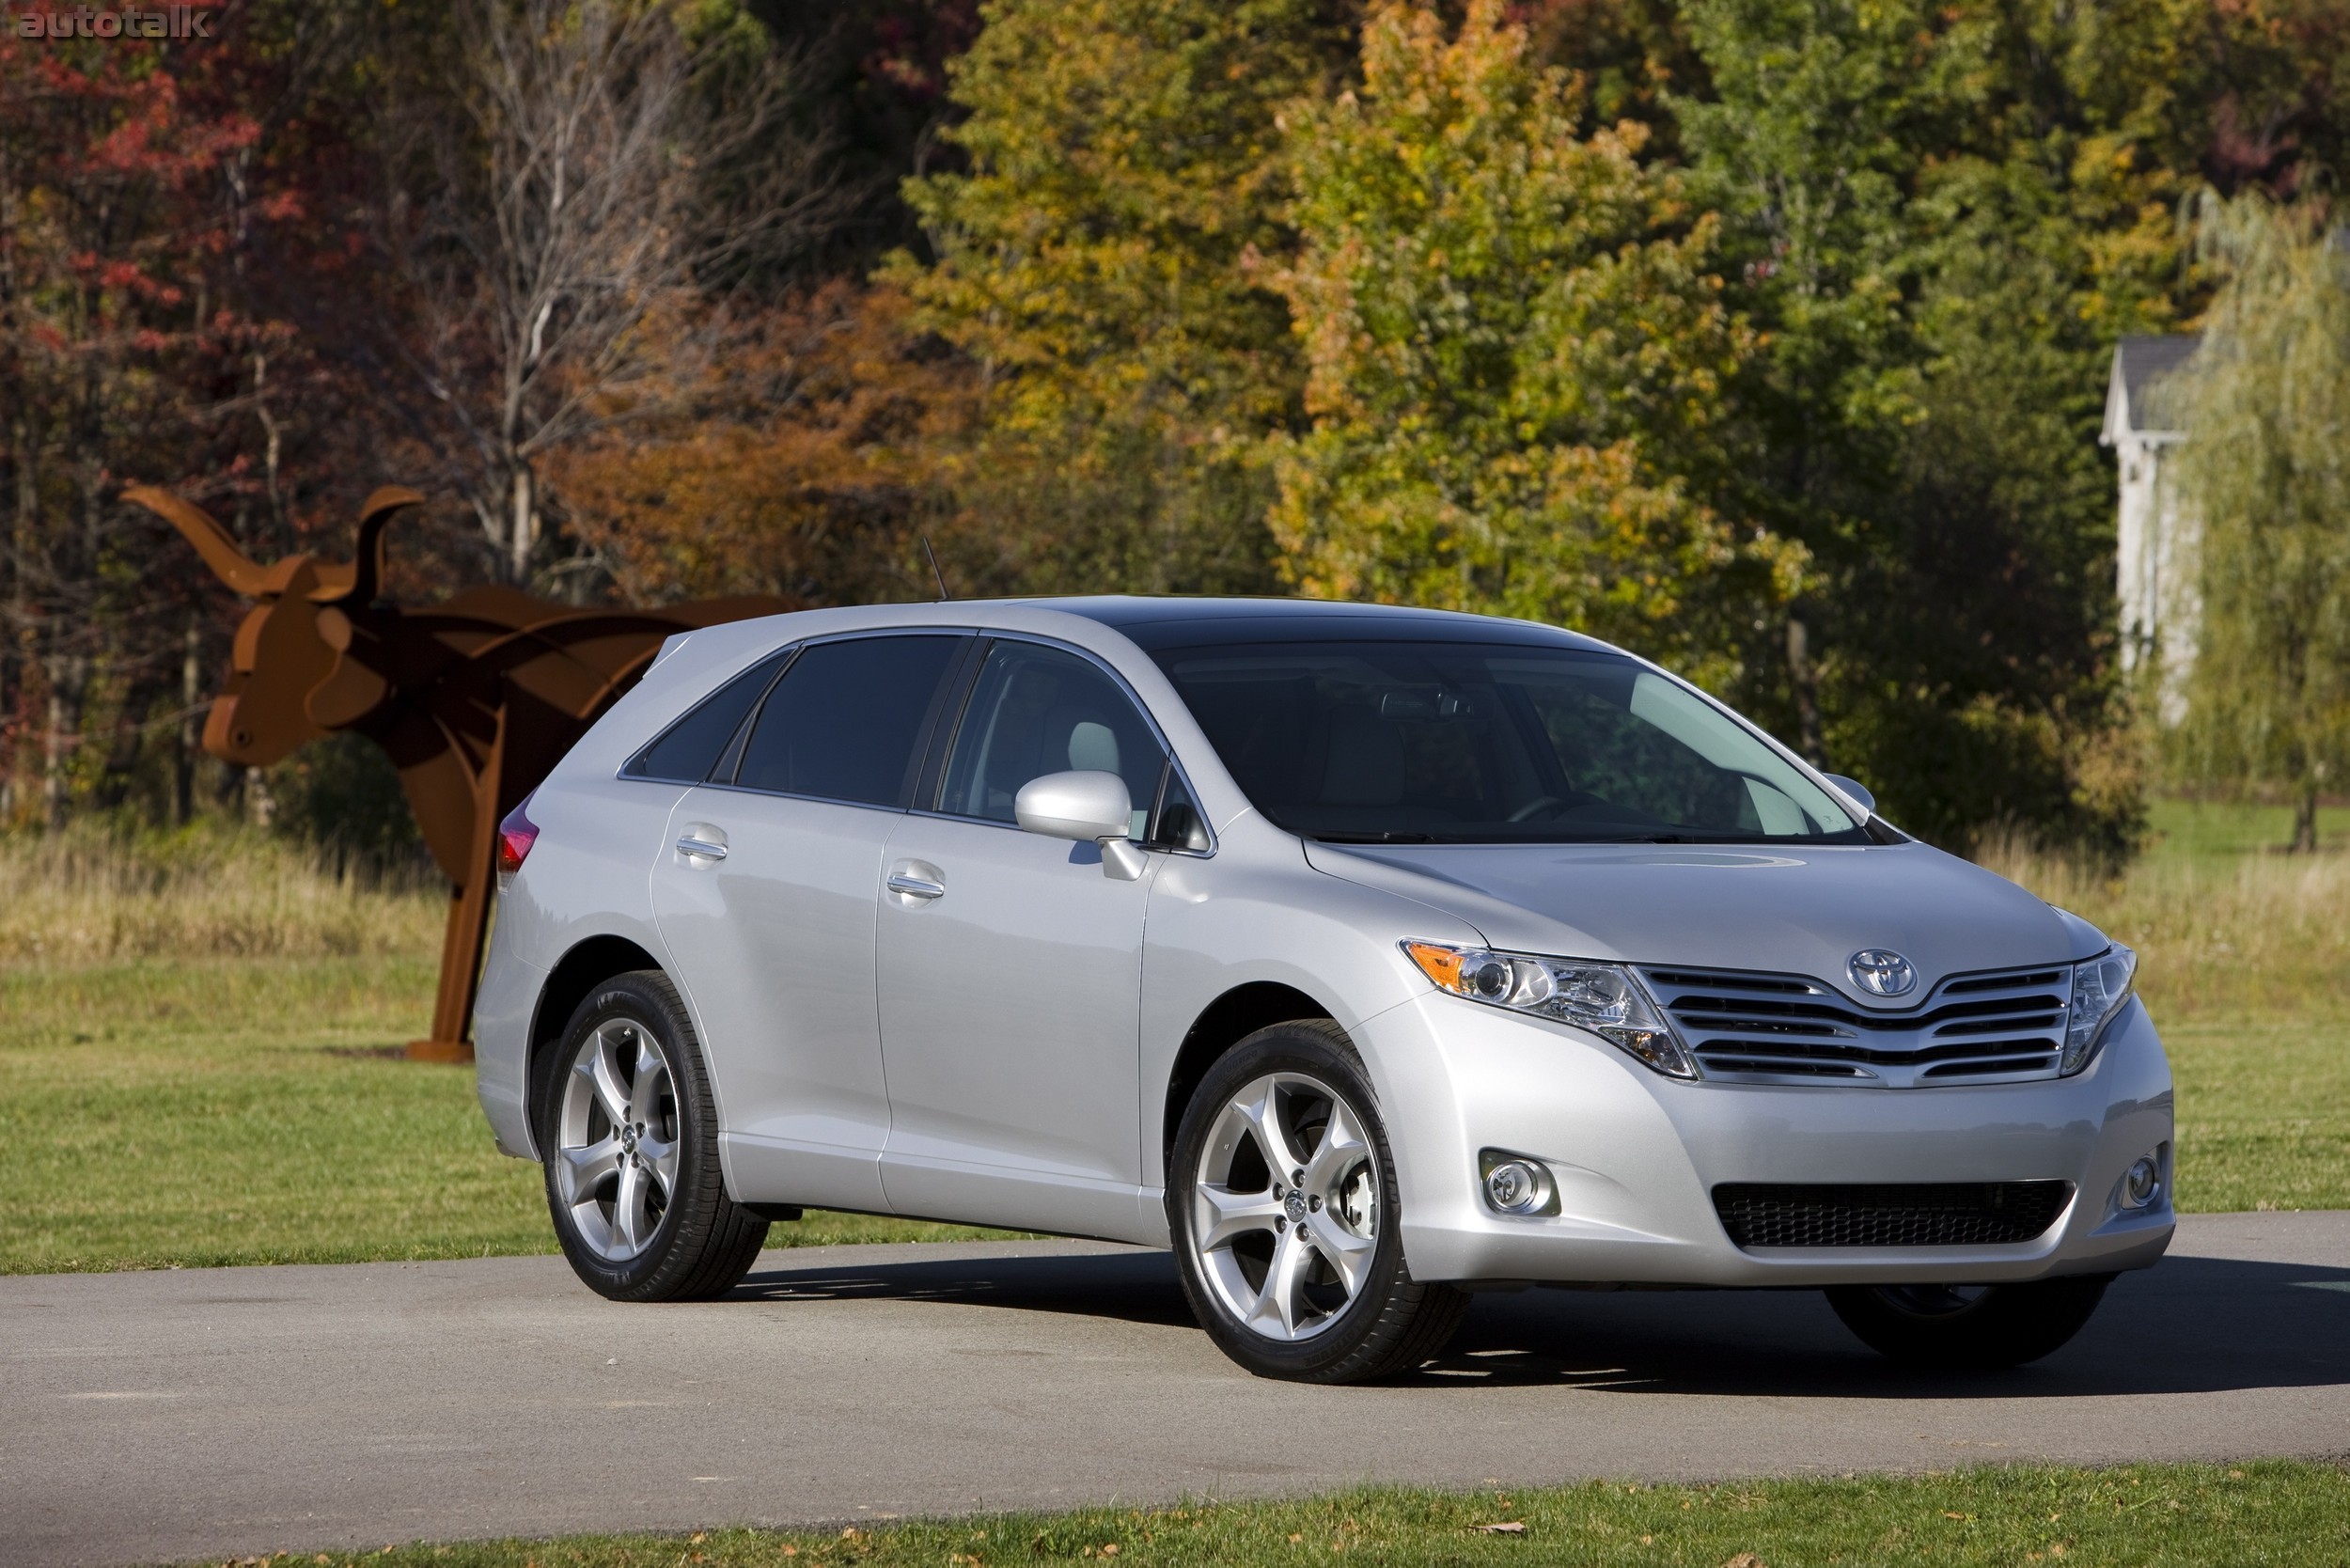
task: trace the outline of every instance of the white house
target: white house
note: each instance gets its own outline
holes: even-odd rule
[[[2174,723],[2184,715],[2184,676],[2193,658],[2197,612],[2194,557],[2200,530],[2196,518],[2182,513],[2171,473],[2173,451],[2186,434],[2164,410],[2160,384],[2191,357],[2201,340],[2196,336],[2131,336],[2121,338],[2113,357],[2101,444],[2114,448],[2119,461],[2118,578],[2122,664],[2126,672],[2152,658],[2160,658],[2159,703],[2164,720]]]

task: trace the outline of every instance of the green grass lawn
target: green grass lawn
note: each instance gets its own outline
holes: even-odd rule
[[[319,1555],[317,1562],[408,1568],[801,1568],[805,1564],[970,1568],[1093,1560],[1124,1565],[1300,1564],[1336,1561],[1401,1564],[1615,1564],[1692,1568],[1855,1568],[1891,1561],[1970,1565],[2331,1565],[2350,1560],[2350,1476],[2334,1465],[2267,1461],[2227,1466],[2140,1466],[2093,1471],[2019,1466],[1926,1476],[1753,1482],[1704,1486],[1596,1484],[1462,1495],[1382,1487],[1285,1502],[1201,1504],[1154,1510],[1112,1509],[907,1523],[821,1534],[728,1529],[675,1537],[597,1537],[407,1546],[356,1556]]]
[[[130,953],[104,960],[38,958],[30,926],[0,958],[0,1172],[14,1221],[0,1228],[0,1272],[412,1258],[548,1251],[552,1239],[535,1168],[494,1152],[465,1069],[408,1062],[398,1052],[426,1018],[432,981],[431,903],[311,887],[301,900],[278,892],[299,867],[236,892],[241,930],[272,930],[271,943],[242,957],[187,960],[150,956],[162,941],[196,942],[209,927],[199,877],[168,891],[169,931],[139,936],[155,917],[134,891],[73,893],[44,862],[20,878],[22,898],[52,897],[82,933],[70,950]],[[2290,857],[2251,853],[2282,834],[2282,811],[2167,803],[2155,811],[2156,848],[2123,879],[2095,879],[2041,862],[2004,868],[2140,949],[2145,994],[2172,1052],[2180,1096],[2179,1200],[2188,1210],[2350,1207],[2350,856]],[[770,1231],[775,1245],[965,1237],[992,1232],[821,1213]],[[333,944],[312,941],[322,909],[333,912]],[[2350,811],[2327,818],[2328,833],[2350,833]]]
[[[552,1236],[537,1167],[496,1153],[476,1102],[470,1068],[412,1063],[399,1053],[429,1004],[434,971],[426,960],[263,959],[184,963],[147,960],[72,968],[0,970],[0,1188],[9,1193],[13,1222],[0,1228],[0,1273],[429,1258],[552,1251]],[[818,1212],[771,1230],[772,1245],[968,1238],[994,1232]]]
[[[475,1101],[470,1069],[413,1063],[398,1056],[432,980],[423,961],[250,960],[180,964],[150,961],[65,971],[0,972],[0,1175],[21,1222],[0,1228],[0,1272],[34,1272],[280,1262],[341,1262],[550,1251],[552,1241],[536,1168],[495,1153]],[[2181,1095],[2179,1200],[2188,1209],[2350,1207],[2350,1025],[2274,1023],[2240,1027],[2193,1019],[2166,1026]],[[992,1232],[820,1212],[770,1231],[773,1246],[972,1237]]]
[[[2152,855],[2219,858],[2277,852],[2290,841],[2294,810],[2290,807],[2167,799],[2151,802],[2148,824],[2152,833]],[[2321,854],[2350,850],[2350,807],[2321,806],[2317,816]]]
[[[2177,1198],[2180,1208],[2198,1212],[2350,1208],[2350,1022],[2227,1024],[2193,1018],[2163,1025],[2178,1097]]]

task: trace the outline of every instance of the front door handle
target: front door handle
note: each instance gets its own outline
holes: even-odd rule
[[[941,882],[896,871],[887,878],[886,886],[891,892],[924,901],[935,900],[945,894],[946,888]]]
[[[679,839],[676,846],[679,853],[692,858],[720,861],[728,857],[728,850],[725,843],[689,834]]]

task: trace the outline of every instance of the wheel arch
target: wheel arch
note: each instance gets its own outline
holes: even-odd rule
[[[658,960],[636,942],[621,936],[606,934],[587,938],[567,950],[543,983],[533,1015],[525,1080],[525,1106],[535,1139],[539,1133],[542,1107],[537,1102],[546,1051],[556,1048],[573,1011],[595,987],[621,974],[641,970],[666,973]]]
[[[1178,1051],[1169,1074],[1162,1113],[1160,1164],[1163,1178],[1171,1178],[1170,1165],[1178,1128],[1195,1090],[1219,1058],[1250,1035],[1272,1025],[1298,1019],[1336,1019],[1330,1009],[1304,991],[1277,981],[1253,981],[1228,990],[1210,1003],[1193,1023]]]

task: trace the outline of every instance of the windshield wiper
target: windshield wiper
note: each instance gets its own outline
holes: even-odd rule
[[[1313,834],[1314,840],[1334,843],[1380,843],[1422,844],[1435,842],[1434,835],[1423,832],[1350,832],[1331,831]]]

